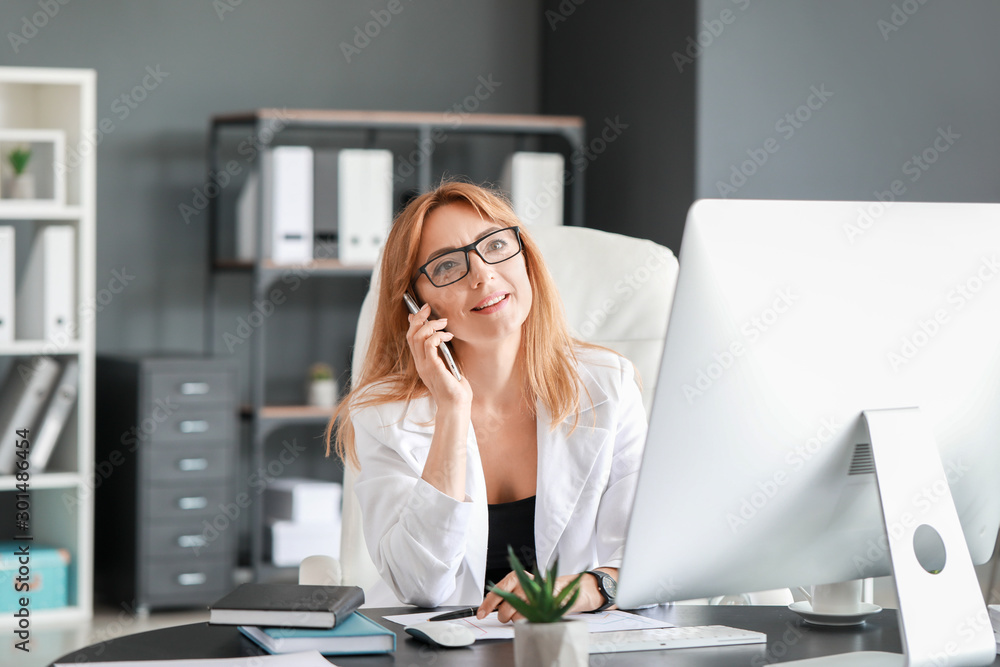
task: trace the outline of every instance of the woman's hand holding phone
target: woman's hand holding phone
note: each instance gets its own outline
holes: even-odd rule
[[[443,330],[447,323],[446,319],[430,319],[431,313],[429,305],[425,304],[409,315],[410,326],[407,332],[407,341],[415,361],[417,372],[432,395],[438,408],[449,406],[461,406],[465,408],[471,406],[472,392],[468,381],[462,378],[453,360],[442,359],[442,353],[450,354],[445,343],[453,338],[453,334]],[[411,311],[416,304],[411,301],[407,304]],[[449,370],[448,365],[452,365],[454,370]]]

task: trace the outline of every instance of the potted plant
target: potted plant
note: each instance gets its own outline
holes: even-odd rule
[[[7,159],[14,172],[9,188],[9,197],[15,199],[33,199],[35,195],[33,174],[25,173],[32,154],[31,148],[18,146],[8,153]]]
[[[510,604],[525,618],[516,622],[514,642],[515,664],[521,667],[537,666],[548,667],[584,667],[589,664],[589,631],[587,621],[579,620],[566,621],[562,618],[575,602],[580,593],[579,584],[583,573],[575,578],[559,592],[555,591],[556,574],[558,570],[558,559],[543,577],[536,565],[532,576],[527,574],[512,548],[508,546],[508,559],[524,594],[524,599],[494,586],[492,590]]]
[[[309,370],[308,397],[308,404],[315,407],[332,408],[336,405],[338,394],[337,382],[334,376],[332,367],[325,363],[319,362],[312,365]]]

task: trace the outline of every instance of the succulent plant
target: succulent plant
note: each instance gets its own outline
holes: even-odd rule
[[[309,376],[311,380],[327,380],[333,378],[333,371],[331,366],[325,363],[320,362],[318,363],[314,363],[309,369]]]
[[[506,601],[530,623],[551,623],[560,621],[576,601],[580,593],[579,584],[583,574],[582,572],[560,591],[555,594],[555,585],[558,569],[558,558],[543,577],[536,565],[533,569],[533,577],[528,575],[512,548],[508,545],[508,559],[524,594],[525,600],[512,593],[502,590],[494,585],[491,590]]]
[[[23,174],[31,157],[32,153],[31,148],[20,147],[12,149],[8,155],[8,159],[14,171],[15,175],[19,176]]]

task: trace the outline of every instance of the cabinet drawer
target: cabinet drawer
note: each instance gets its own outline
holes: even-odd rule
[[[213,370],[191,370],[184,372],[154,372],[149,375],[149,400],[154,402],[158,399],[168,405],[179,405],[184,406],[217,403],[236,403],[235,374]]]
[[[161,521],[144,527],[143,548],[146,556],[152,558],[168,557],[177,562],[194,562],[198,559],[213,556],[225,556],[231,553],[238,529],[237,524],[221,513],[218,520],[214,521],[203,518],[194,518],[178,522]]]
[[[147,500],[147,515],[152,518],[179,519],[194,517],[210,518],[217,514],[223,514],[223,509],[219,507],[231,502],[232,491],[227,484],[218,484],[214,485],[191,485],[164,487],[151,487],[146,490]]]
[[[222,592],[226,592],[232,589],[232,564],[225,559],[209,558],[192,558],[182,561],[167,559],[154,559],[147,561],[143,578],[144,588],[151,603],[165,603],[194,602],[201,600],[212,601]]]
[[[148,467],[144,478],[152,482],[195,482],[211,479],[229,479],[234,469],[234,450],[227,442],[220,445],[212,446],[205,444],[195,446],[181,445],[158,447],[151,448],[147,453]]]
[[[175,443],[202,442],[211,440],[229,442],[235,438],[236,408],[212,410],[190,409],[179,410],[169,415],[152,431],[150,438],[151,443]]]

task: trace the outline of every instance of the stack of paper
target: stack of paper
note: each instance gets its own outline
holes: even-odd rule
[[[342,487],[339,483],[303,478],[282,478],[274,481],[269,485],[265,495],[265,511],[270,529],[272,562],[279,566],[298,566],[304,558],[314,555],[325,555],[339,557],[340,547]]]

